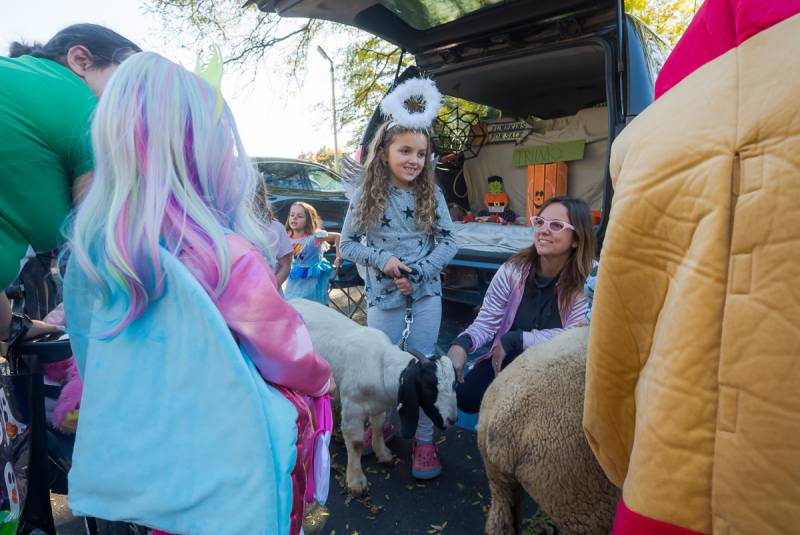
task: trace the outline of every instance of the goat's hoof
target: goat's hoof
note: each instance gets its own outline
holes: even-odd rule
[[[354,497],[359,497],[363,495],[366,491],[368,487],[368,482],[366,476],[362,475],[355,478],[351,481],[348,481],[348,490],[350,494]]]

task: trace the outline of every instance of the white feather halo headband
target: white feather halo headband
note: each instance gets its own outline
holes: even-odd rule
[[[380,106],[383,116],[400,126],[410,129],[421,130],[429,128],[438,115],[441,106],[442,96],[433,80],[426,78],[412,78],[400,84],[383,99]],[[411,111],[407,104],[411,100],[415,101],[421,107],[421,111]]]

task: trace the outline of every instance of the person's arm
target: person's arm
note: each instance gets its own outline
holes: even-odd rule
[[[242,347],[254,363],[265,380],[317,397],[327,393],[333,383],[329,364],[314,351],[309,333],[299,313],[278,294],[272,272],[264,257],[253,250],[239,257],[233,264],[228,284],[216,301],[218,307],[230,329],[235,333]]]
[[[291,269],[293,254],[289,253],[277,259],[276,269],[275,273],[277,285],[278,288],[283,287],[282,286],[287,279]]]
[[[507,312],[506,308],[513,289],[512,275],[515,268],[507,263],[502,265],[493,278],[486,293],[480,310],[475,320],[456,340],[465,344],[468,339],[471,347],[464,347],[468,353],[475,351],[489,341],[496,334],[501,323]]]
[[[12,311],[10,302],[4,291],[0,291],[0,341],[6,341],[11,335]],[[47,334],[61,331],[61,327],[38,320],[23,319],[17,316],[17,320],[29,322],[28,330],[24,334],[24,339],[32,339]]]
[[[556,328],[528,331],[522,332],[522,350],[526,349],[531,346],[542,343],[548,340],[570,328],[579,326],[586,322],[586,315],[588,304],[587,297],[581,292],[577,292],[571,302],[566,314],[562,314],[562,322],[563,328]]]
[[[409,266],[416,270],[417,274],[411,276],[412,282],[423,280],[435,280],[439,278],[441,272],[458,252],[458,245],[455,237],[454,230],[445,199],[440,189],[437,187],[435,192],[436,198],[436,219],[434,227],[434,236],[436,244],[432,251],[423,259]]]
[[[356,231],[355,227],[355,223],[358,200],[358,191],[352,199],[345,218],[339,244],[341,251],[340,256],[356,263],[372,267],[381,270],[385,267],[392,255],[385,250],[367,246],[360,242],[365,233]]]
[[[342,258],[341,253],[341,234],[334,232],[328,232],[327,241],[333,243],[335,247],[335,252],[336,256],[333,263],[333,267],[337,269],[340,267]]]

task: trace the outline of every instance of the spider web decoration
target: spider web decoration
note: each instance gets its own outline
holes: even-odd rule
[[[438,154],[457,153],[463,152],[464,160],[477,157],[483,144],[483,138],[480,125],[481,115],[475,111],[464,110],[457,104],[451,109],[442,109],[433,124],[433,129],[432,141]]]

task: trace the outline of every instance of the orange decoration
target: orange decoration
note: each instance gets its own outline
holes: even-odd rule
[[[565,195],[567,194],[567,181],[568,167],[566,162],[555,162],[553,163],[528,165],[528,184],[526,208],[526,221],[528,225],[531,216],[537,215],[543,204],[551,197]]]

